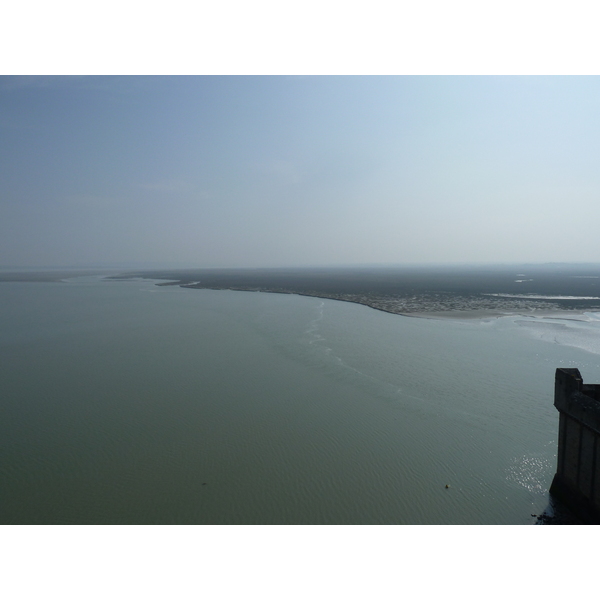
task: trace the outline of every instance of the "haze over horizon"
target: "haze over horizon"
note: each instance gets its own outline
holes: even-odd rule
[[[600,142],[599,77],[418,77],[407,76],[301,77],[128,76],[106,77],[0,77],[0,266],[44,266],[135,265],[186,267],[280,267],[388,264],[599,262],[595,222],[599,212],[600,173],[596,164]]]

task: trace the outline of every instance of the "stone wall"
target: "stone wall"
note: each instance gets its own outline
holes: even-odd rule
[[[554,404],[559,412],[559,430],[557,471],[549,492],[561,501],[583,520],[590,523],[600,523],[600,385],[585,385],[578,369],[557,369],[555,377],[555,395]]]

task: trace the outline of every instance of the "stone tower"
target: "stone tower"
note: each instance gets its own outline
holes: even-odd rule
[[[587,385],[583,383],[579,370],[571,368],[558,368],[555,377],[555,394],[554,405],[560,413],[557,470],[549,492],[562,502],[584,521],[590,523],[600,523],[600,385]]]

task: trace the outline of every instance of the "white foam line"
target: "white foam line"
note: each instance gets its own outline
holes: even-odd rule
[[[533,299],[562,300],[560,299],[571,300],[600,300],[600,297],[586,296],[555,296],[545,295],[525,294],[491,293],[482,294],[488,296],[510,298]]]

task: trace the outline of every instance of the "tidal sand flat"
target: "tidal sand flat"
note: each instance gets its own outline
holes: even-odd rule
[[[591,311],[585,320],[553,320],[514,316],[492,319],[408,319],[354,303],[290,294],[255,293],[159,286],[152,280],[111,280],[83,276],[63,283],[6,283],[0,284],[2,337],[0,341],[1,396],[0,441],[3,499],[0,516],[3,523],[358,524],[528,524],[546,508],[555,462],[558,417],[552,404],[554,369],[560,366],[579,368],[587,381],[600,381],[598,321]]]

